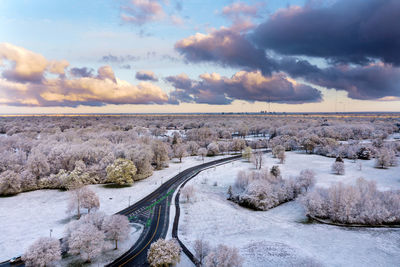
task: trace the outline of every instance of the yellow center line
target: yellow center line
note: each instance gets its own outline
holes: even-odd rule
[[[120,265],[119,265],[120,267],[124,265],[140,254],[150,243],[153,239],[157,231],[159,224],[161,209],[161,205],[159,208],[159,212],[157,222],[156,228],[151,238],[143,248],[133,256],[126,261]]]

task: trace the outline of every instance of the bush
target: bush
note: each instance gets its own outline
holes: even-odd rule
[[[294,199],[301,194],[308,191],[308,188],[312,186],[315,182],[314,178],[315,174],[309,170],[305,170],[301,171],[300,175],[294,179],[283,179],[269,174],[268,171],[262,170],[264,171],[252,172],[248,173],[243,171],[239,172],[233,188],[228,193],[229,199],[243,206],[258,210],[267,210]]]
[[[334,222],[349,224],[361,224],[372,225],[400,223],[400,190],[394,191],[389,191],[381,192],[377,190],[375,182],[369,182],[359,177],[355,185],[350,185],[346,186],[341,183],[332,186],[328,189],[322,188],[317,188],[303,197],[301,202],[304,204],[307,214],[322,219],[328,219]]]
[[[345,167],[343,162],[337,161],[336,161],[332,164],[331,168],[332,172],[338,175],[344,175],[345,171]]]
[[[155,267],[162,266],[167,266],[175,264],[180,261],[180,257],[181,249],[178,243],[174,239],[170,240],[158,239],[156,242],[152,243],[149,250],[148,249],[148,254],[147,258],[150,265]]]

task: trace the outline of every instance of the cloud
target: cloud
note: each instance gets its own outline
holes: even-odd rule
[[[252,37],[258,47],[269,49],[284,55],[302,55],[314,57],[321,57],[329,60],[334,63],[352,63],[366,65],[375,59],[400,66],[400,44],[399,40],[400,32],[400,27],[394,26],[399,24],[400,10],[400,0],[351,0],[339,0],[330,5],[307,4],[303,7],[294,6],[282,9],[271,15],[269,19],[257,27]]]
[[[116,56],[111,54],[103,56],[100,60],[100,62],[109,63],[123,63],[127,61],[137,61],[141,60],[141,57],[132,55],[128,55]]]
[[[229,66],[263,70],[263,74],[269,74],[276,69],[275,62],[268,57],[264,49],[260,49],[256,47],[247,39],[245,35],[228,28],[220,28],[222,29],[212,31],[211,33],[207,34],[196,33],[196,34],[179,41],[175,44],[175,48],[188,62],[213,62],[218,63],[223,66]]]
[[[49,63],[42,55],[32,52],[21,47],[14,46],[8,43],[0,43],[0,60],[6,60],[11,63],[11,67],[2,72],[2,76],[7,79],[12,81],[27,82],[40,82],[43,78],[43,73],[46,69],[48,67]],[[54,62],[51,64],[55,64]]]
[[[85,67],[80,68],[74,67],[75,68],[71,68],[70,71],[71,75],[75,77],[93,77],[93,75],[94,69]]]
[[[265,3],[260,2],[252,4],[248,4],[240,1],[238,2],[234,2],[227,6],[223,7],[221,14],[228,18],[232,21],[232,26],[229,28],[239,31],[246,31],[254,27],[252,20],[261,16],[258,15],[265,5]]]
[[[186,75],[182,75],[167,77],[167,81],[174,85],[177,90],[171,93],[171,98],[178,101],[213,104],[229,104],[235,100],[242,100],[250,102],[258,101],[294,104],[305,103],[318,102],[322,101],[322,96],[320,91],[307,85],[300,84],[281,73],[278,73],[271,76],[265,76],[259,71],[239,71],[230,78],[225,77],[215,73],[210,74],[206,73],[199,76],[200,81],[189,80]]]
[[[366,66],[345,66],[347,65],[329,67],[318,71],[307,74],[304,78],[308,81],[314,84],[328,88],[347,91],[350,98],[364,100],[396,100],[396,98],[400,97],[400,69],[396,68],[389,64],[379,63],[372,63]]]
[[[187,74],[183,73],[180,74],[175,76],[169,76],[165,78],[166,81],[170,83],[176,88],[187,90],[190,90],[188,89],[192,88],[192,81]]]
[[[123,12],[120,17],[125,21],[138,25],[142,25],[147,22],[158,21],[164,18],[165,14],[162,6],[159,1],[153,0],[130,0],[130,5],[126,5],[122,7]]]
[[[159,87],[148,82],[141,82],[137,85],[133,85],[126,81],[118,79],[110,66],[102,66],[97,71],[97,75],[93,74],[94,70],[87,68],[72,68],[68,72],[65,71],[69,63],[66,61],[48,61],[42,56],[22,48],[9,44],[0,44],[0,53],[3,64],[0,67],[2,78],[0,78],[0,104],[19,106],[67,106],[74,107],[81,105],[130,104],[162,104],[168,102],[168,98],[165,92]],[[56,78],[48,78],[48,73],[61,74]],[[69,77],[66,73],[70,74],[73,77]]]
[[[136,78],[136,79],[144,81],[158,81],[158,79],[156,75],[155,75],[153,71],[138,71],[135,76]]]
[[[312,84],[348,92],[348,96],[355,99],[382,100],[398,99],[400,92],[400,67],[400,44],[399,40],[400,28],[395,26],[400,16],[400,2],[391,0],[381,1],[374,0],[368,1],[347,1],[339,0],[330,5],[326,4],[317,5],[315,1],[310,1],[303,7],[293,6],[282,9],[274,13],[263,23],[253,30],[244,31],[233,27],[214,30],[207,34],[198,33],[178,41],[175,45],[175,49],[183,56],[186,61],[191,63],[208,62],[235,68],[239,67],[249,72],[260,71],[264,76],[273,77],[282,72],[293,78],[303,79]],[[226,14],[235,14],[240,11],[241,6],[232,4],[225,9]],[[326,66],[313,65],[308,61],[310,57],[314,57],[325,60]],[[253,9],[249,9],[247,13],[252,15]]]
[[[114,82],[115,83],[117,82],[116,79],[114,72],[110,66],[103,66],[98,69],[98,78],[102,80],[104,80],[108,79]]]

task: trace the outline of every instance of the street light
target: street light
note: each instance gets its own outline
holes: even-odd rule
[[[53,229],[50,229],[50,237],[51,239]]]

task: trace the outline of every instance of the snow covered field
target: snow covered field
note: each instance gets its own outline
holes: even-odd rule
[[[196,200],[192,203],[182,205],[179,234],[184,243],[190,248],[196,239],[203,238],[210,241],[211,245],[216,245],[222,243],[237,247],[244,258],[244,266],[375,266],[399,266],[400,258],[400,229],[345,228],[314,223],[308,223],[302,206],[297,202],[289,202],[268,211],[252,211],[226,200],[225,194],[229,186],[233,184],[238,171],[244,169],[253,169],[253,164],[238,161],[205,171],[188,183],[194,185],[196,189]],[[279,165],[284,177],[295,176],[303,169],[310,168],[316,172],[317,186],[327,187],[332,183],[340,181],[346,184],[354,183],[358,177],[363,177],[368,180],[376,180],[379,190],[400,189],[400,166],[384,170],[373,168],[374,160],[353,162],[345,159],[346,174],[342,176],[331,174],[330,167],[335,159],[314,155],[307,155],[289,151],[285,165]],[[268,154],[263,161],[263,166],[278,165],[278,160],[273,158]],[[362,171],[359,170],[358,162],[362,162]]]
[[[0,198],[0,262],[8,259],[14,256],[22,254],[30,244],[34,242],[37,238],[44,236],[49,236],[51,228],[53,237],[60,238],[64,236],[64,229],[66,224],[71,220],[71,216],[66,213],[70,193],[56,190],[38,190],[30,192],[22,193],[15,196]],[[99,196],[100,202],[100,207],[99,211],[110,215],[119,211],[128,206],[130,197],[131,204],[141,199],[153,191],[164,182],[171,178],[179,172],[185,169],[202,163],[201,159],[197,157],[186,157],[181,164],[171,160],[169,167],[159,171],[155,171],[151,177],[137,182],[132,187],[118,188],[108,188],[103,185],[90,185],[90,187]],[[215,160],[223,157],[219,156],[217,157],[206,157],[204,162]],[[133,243],[137,240],[130,239],[127,243]]]

